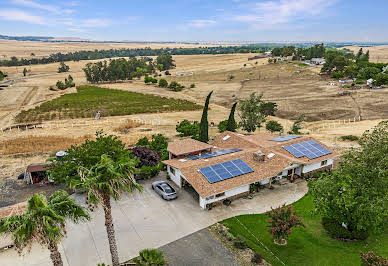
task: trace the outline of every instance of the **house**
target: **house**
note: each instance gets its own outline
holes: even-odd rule
[[[366,84],[368,85],[366,86],[372,87],[374,79],[370,78],[371,79],[368,79]]]
[[[266,51],[265,50],[264,55],[269,56],[273,55],[272,54],[272,51]]]
[[[179,187],[191,186],[198,195],[201,209],[207,209],[210,205],[222,203],[226,199],[232,199],[248,195],[251,184],[269,184],[274,180],[278,180],[283,178],[294,179],[306,175],[310,175],[316,171],[321,170],[330,171],[333,167],[333,159],[339,154],[311,137],[305,136],[277,136],[272,134],[264,133],[253,135],[244,135],[231,132],[224,132],[218,136],[209,144],[190,139],[178,140],[168,144],[169,160],[163,161],[167,168],[168,174],[172,181]]]
[[[325,63],[325,59],[323,58],[311,58],[310,60],[310,64],[313,65],[323,65]]]

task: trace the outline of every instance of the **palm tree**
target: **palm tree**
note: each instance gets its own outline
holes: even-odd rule
[[[39,244],[48,248],[50,252],[50,257],[54,266],[62,266],[63,264],[60,252],[58,250],[58,243],[62,240],[66,233],[65,227],[67,218],[76,223],[90,219],[86,209],[76,204],[74,200],[68,196],[67,192],[63,190],[58,190],[47,200],[43,194],[36,194],[30,197],[27,202],[27,207],[24,214],[7,217],[0,220],[0,233],[5,234],[11,234],[14,244],[20,255],[24,247],[30,249],[33,241],[37,241]]]
[[[101,204],[103,208],[105,216],[105,223],[112,260],[112,266],[119,266],[119,259],[112,216],[111,209],[111,197],[115,200],[119,200],[123,191],[131,193],[136,189],[141,191],[142,187],[135,180],[133,176],[136,170],[137,160],[124,156],[115,161],[105,154],[102,154],[100,161],[96,165],[92,166],[88,169],[85,167],[79,167],[78,174],[81,178],[79,179],[74,179],[69,182],[69,186],[74,189],[81,189],[86,191],[88,203],[96,205]]]
[[[167,264],[167,262],[164,258],[164,256],[162,252],[156,249],[144,249],[139,252],[139,257],[132,260],[135,264],[142,266],[162,266]]]

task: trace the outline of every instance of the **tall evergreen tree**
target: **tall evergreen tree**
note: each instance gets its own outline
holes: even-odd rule
[[[237,127],[237,124],[234,117],[235,111],[237,105],[237,101],[236,103],[234,103],[231,109],[231,110],[228,120],[226,130],[228,131],[232,131],[233,133],[236,129]]]
[[[200,124],[200,131],[199,140],[203,142],[207,142],[209,141],[208,132],[208,118],[207,120],[208,114],[208,108],[211,96],[213,92],[212,90],[208,95],[206,99],[204,107]]]

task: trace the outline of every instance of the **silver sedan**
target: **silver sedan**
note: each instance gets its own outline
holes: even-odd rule
[[[166,182],[164,181],[156,181],[152,183],[152,189],[158,194],[165,200],[170,200],[174,199],[178,197],[178,195],[174,188]]]

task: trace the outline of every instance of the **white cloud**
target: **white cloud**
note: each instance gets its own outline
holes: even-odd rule
[[[60,12],[60,8],[56,6],[50,5],[41,4],[33,1],[27,0],[12,0],[12,3],[19,5],[36,9],[39,9],[54,13],[58,13]]]
[[[21,10],[17,9],[0,9],[0,18],[11,21],[20,21],[29,23],[34,24],[38,24],[43,25],[47,24],[47,23],[44,18],[43,18],[39,16],[33,15]]]
[[[254,25],[265,28],[270,28],[277,25],[284,24],[307,18],[310,19],[323,15],[327,8],[339,0],[276,0],[274,1],[269,1],[256,3],[249,13],[235,16],[234,19],[238,21],[251,23]]]
[[[200,19],[198,20],[193,20],[189,22],[189,26],[191,27],[198,28],[202,28],[207,26],[211,26],[217,23],[215,22],[217,21],[212,20]]]

